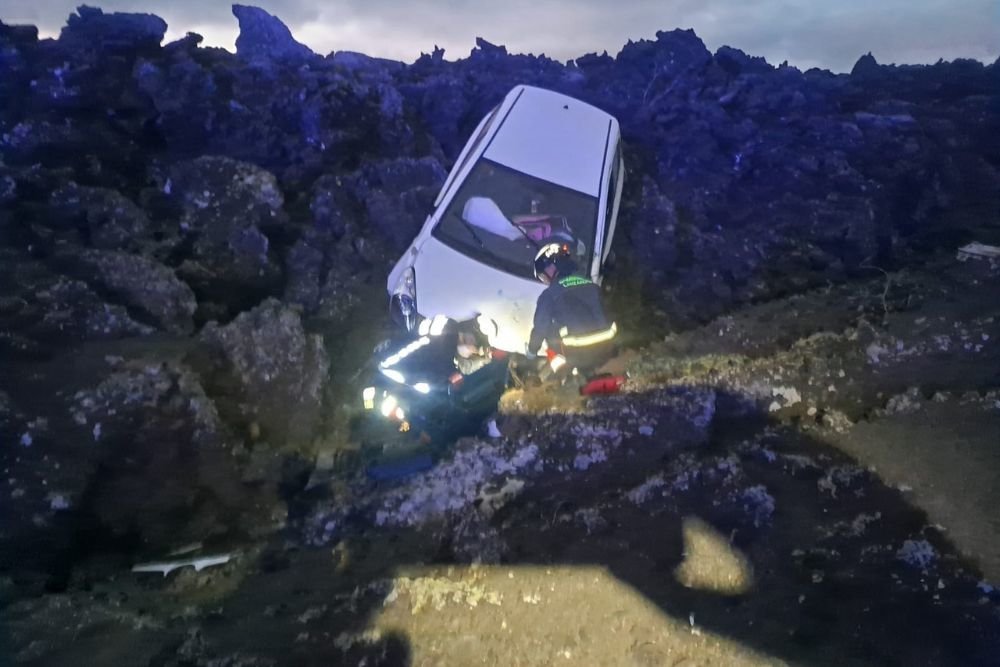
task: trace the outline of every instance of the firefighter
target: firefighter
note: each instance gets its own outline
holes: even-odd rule
[[[531,356],[538,354],[543,341],[547,342],[551,369],[559,373],[578,372],[586,377],[615,355],[615,336],[618,328],[606,315],[601,301],[600,288],[592,281],[581,275],[571,255],[569,246],[564,243],[549,243],[540,248],[534,262],[535,276],[548,287],[538,297],[527,353]]]

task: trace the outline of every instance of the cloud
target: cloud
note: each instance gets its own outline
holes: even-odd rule
[[[507,46],[511,52],[544,53],[561,61],[604,49],[616,54],[629,39],[653,38],[657,29],[693,28],[711,50],[726,44],[777,63],[785,60],[800,67],[822,66],[837,71],[848,71],[859,56],[871,50],[880,62],[918,63],[966,56],[992,62],[1000,53],[1000,5],[994,0],[844,0],[824,4],[808,0],[597,0],[508,0],[504,2],[473,0],[247,0],[282,18],[298,39],[320,53],[346,49],[408,61],[438,45],[446,49],[448,59],[463,57],[473,48],[476,36]],[[169,38],[179,37],[189,30],[204,35],[207,44],[233,49],[238,27],[228,4],[193,0],[108,0],[99,5],[106,11],[136,11],[160,14],[170,25]],[[56,35],[80,0],[5,0],[0,16],[5,22],[34,23],[47,35]]]

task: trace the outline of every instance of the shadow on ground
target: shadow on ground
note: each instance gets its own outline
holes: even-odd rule
[[[747,410],[745,398],[715,391],[713,421],[700,438],[670,430],[669,407],[655,393],[630,395],[629,403],[662,413],[656,433],[624,435],[605,460],[581,470],[542,448],[546,472],[522,474],[523,490],[503,503],[466,508],[417,527],[375,529],[368,509],[347,516],[328,546],[307,547],[292,533],[257,553],[244,577],[207,612],[169,618],[148,609],[149,627],[138,629],[157,650],[132,664],[166,665],[291,665],[548,664],[562,657],[569,664],[723,664],[783,661],[807,665],[988,665],[1000,654],[999,600],[980,587],[980,574],[903,494],[833,447],[793,426]],[[115,644],[107,625],[32,664],[68,664],[83,650]],[[144,584],[143,599],[171,599],[174,603],[197,596],[198,578],[182,574],[184,581]],[[547,425],[569,424],[574,417],[552,416]],[[21,628],[30,619],[13,617],[12,626]],[[609,585],[605,572],[628,586]],[[471,557],[491,564],[468,566]],[[522,437],[539,436],[528,425]]]

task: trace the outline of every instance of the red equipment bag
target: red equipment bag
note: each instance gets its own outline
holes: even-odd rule
[[[609,375],[597,377],[591,380],[585,385],[580,390],[581,395],[596,395],[617,393],[625,383],[627,378],[623,375]]]

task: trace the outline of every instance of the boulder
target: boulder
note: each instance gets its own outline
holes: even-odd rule
[[[147,257],[115,251],[88,250],[64,259],[74,267],[77,274],[128,308],[137,318],[168,332],[178,334],[187,334],[193,331],[193,316],[197,306],[194,294],[190,287],[179,279],[173,270]]]
[[[227,428],[194,373],[175,362],[115,361],[115,368],[94,387],[76,393],[72,410],[86,442],[92,471],[99,465],[102,473],[89,481],[88,506],[104,529],[117,536],[138,536],[140,549],[151,554],[164,553],[180,545],[204,540],[261,523],[260,509],[254,505],[261,500],[242,485],[238,457],[240,442]]]
[[[870,52],[858,58],[851,72],[851,77],[876,77],[882,74],[883,70],[881,66]]]
[[[55,343],[65,343],[83,340],[117,339],[139,335],[147,335],[153,332],[153,328],[135,321],[124,307],[107,303],[83,282],[60,277],[54,282],[35,293],[28,305],[36,305],[41,318],[27,327],[25,333],[35,339]]]
[[[82,5],[68,18],[67,25],[62,29],[59,40],[61,45],[82,49],[96,49],[112,51],[124,51],[157,48],[160,44],[168,28],[164,20],[152,14],[128,13],[117,13],[105,14],[101,9]]]
[[[0,98],[7,100],[13,100],[23,90],[26,84],[30,85],[30,55],[36,49],[38,40],[38,32],[36,27],[32,26],[17,25],[9,26],[0,21],[0,70],[3,74],[0,78]],[[0,110],[0,121],[5,114]]]
[[[273,446],[309,447],[322,425],[323,390],[327,382],[328,360],[321,335],[305,333],[299,314],[274,299],[268,299],[253,310],[243,313],[226,325],[210,322],[198,337],[206,357],[204,361],[210,394],[220,396],[219,406],[228,420],[258,425],[262,437]]]
[[[266,60],[300,62],[316,56],[309,48],[295,40],[287,26],[276,17],[257,7],[234,4],[231,11],[239,23],[240,32],[236,42],[237,55],[248,60]]]
[[[72,345],[82,341],[115,339],[152,333],[154,329],[133,319],[125,307],[109,303],[85,282],[55,273],[41,263],[20,256],[13,251],[0,252],[0,334],[6,334],[8,342],[20,340],[20,344],[14,346],[13,351],[20,347],[33,348],[32,342],[46,346]]]
[[[111,250],[138,249],[150,231],[150,222],[145,212],[129,199],[113,189],[81,186],[73,182],[54,191],[50,199],[52,214],[51,222],[57,227],[82,230],[81,243],[97,248]]]
[[[280,268],[274,260],[269,238],[262,232],[263,227],[281,227],[285,220],[282,208],[284,198],[275,178],[272,174],[251,164],[221,157],[203,157],[176,165],[171,169],[167,189],[182,211],[180,226],[183,234],[191,241],[191,252],[179,268],[179,274],[197,290],[213,299],[225,303],[233,299],[233,288],[251,293],[273,289],[280,280]]]
[[[313,223],[318,231],[331,235],[335,238],[340,238],[345,233],[348,222],[357,217],[358,205],[349,189],[344,177],[331,174],[326,174],[317,179],[311,189],[311,195],[309,207],[312,214]]]
[[[638,206],[633,210],[622,210],[620,214],[624,233],[628,238],[628,243],[631,255],[649,280],[654,281],[675,269],[682,243],[678,237],[678,222],[676,208],[673,202],[660,192],[653,179],[646,177],[642,183],[642,188]],[[622,243],[620,238],[616,246],[621,247]]]
[[[404,158],[377,162],[365,166],[349,180],[356,199],[361,202],[368,217],[369,233],[385,243],[391,249],[399,253],[408,246],[423,224],[426,218],[433,210],[433,203],[448,174],[434,157],[417,159]]]
[[[470,52],[470,58],[490,59],[491,58],[505,58],[508,54],[506,47],[502,45],[496,45],[480,37],[475,38],[476,47]]]
[[[714,54],[714,62],[731,75],[750,74],[768,74],[773,68],[764,58],[750,56],[743,51],[729,46],[722,46]]]
[[[400,61],[384,58],[370,56],[361,52],[345,51],[332,52],[326,58],[335,64],[350,70],[359,71],[378,72],[385,70],[400,72],[406,68],[406,64]]]
[[[3,168],[0,166],[0,204],[9,204],[15,201],[17,197],[17,183],[13,175],[4,172]]]
[[[18,47],[29,47],[35,45],[38,40],[38,30],[36,26],[30,25],[9,25],[0,21],[0,44],[5,43]]]
[[[298,305],[308,314],[315,313],[320,304],[320,288],[323,277],[324,252],[316,247],[317,243],[301,239],[288,251],[285,262],[287,279],[284,294],[284,299],[287,303]]]

